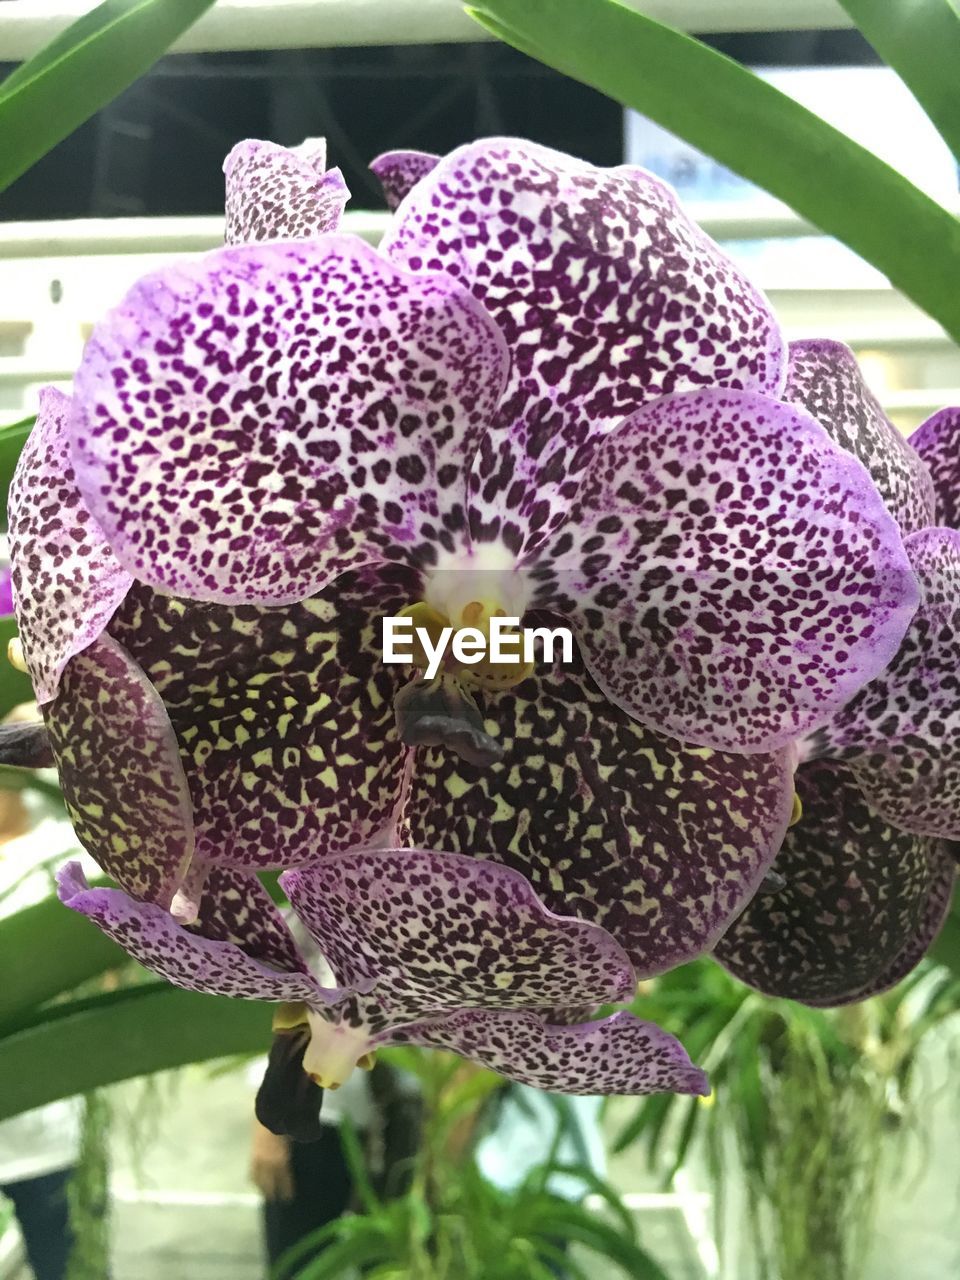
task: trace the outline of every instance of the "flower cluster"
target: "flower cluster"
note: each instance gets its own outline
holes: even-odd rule
[[[340,229],[347,191],[319,145],[240,144],[227,160],[227,247],[143,278],[92,333],[70,398],[48,390],[10,495],[13,586],[22,642],[76,834],[120,888],[88,888],[75,865],[61,873],[61,896],[149,966],[184,988],[279,1002],[278,1029],[296,1034],[304,1072],[330,1088],[380,1045],[403,1042],[447,1047],[522,1081],[565,1092],[705,1091],[705,1079],[674,1039],[625,1011],[582,1023],[578,1010],[630,1000],[637,982],[709,950],[747,983],[816,1004],[857,998],[897,980],[930,945],[952,893],[957,805],[958,411],[945,411],[907,444],[882,414],[846,348],[827,342],[786,343],[766,300],[650,174],[628,166],[605,171],[529,142],[494,138],[440,157],[394,152],[374,162],[393,214],[378,249]],[[428,628],[489,627],[498,616],[568,625],[577,641],[573,660],[473,667],[449,658],[435,678],[382,662],[381,620],[400,613]],[[307,939],[300,944],[257,876],[274,868]]]

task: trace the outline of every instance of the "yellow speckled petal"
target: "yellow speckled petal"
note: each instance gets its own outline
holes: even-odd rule
[[[647,729],[608,702],[579,663],[539,671],[535,678],[486,700],[488,727],[505,749],[502,763],[480,769],[437,749],[424,750],[418,758],[401,828],[408,843],[494,858],[524,873],[550,910],[583,918],[606,928],[625,949],[642,977],[660,971],[706,950],[753,895],[782,841],[793,807],[792,763],[788,751],[747,757],[682,746]]]
[[[42,707],[67,806],[79,840],[109,874],[132,895],[168,908],[183,878],[195,848],[189,791],[170,722],[159,694],[127,651],[105,634],[70,659],[62,673],[57,698]]]
[[[385,570],[345,576],[318,597],[285,608],[203,605],[159,595],[138,584],[110,626],[113,633],[129,647],[160,692],[176,731],[193,801],[198,857],[206,862],[240,868],[301,865],[317,857],[368,841],[390,820],[399,792],[404,751],[394,723],[393,696],[408,675],[401,666],[383,666],[380,656],[379,616],[398,609],[416,588],[399,571]]]

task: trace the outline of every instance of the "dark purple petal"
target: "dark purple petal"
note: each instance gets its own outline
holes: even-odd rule
[[[766,994],[817,1004],[835,1005],[871,992],[905,975],[903,960],[910,954],[918,961],[917,939],[932,941],[930,915],[932,898],[942,903],[945,869],[949,860],[951,884],[954,870],[948,848],[942,841],[908,834],[893,827],[868,805],[851,774],[840,765],[820,760],[801,766],[796,777],[803,811],[799,822],[789,830],[773,868],[784,881],[782,887],[759,893],[716,946],[714,956],[738,978]]]
[[[767,302],[725,255],[680,209],[673,193],[656,178],[633,166],[605,170],[533,143],[511,139],[489,139],[460,148],[444,158],[405,198],[380,248],[388,257],[414,270],[445,270],[468,285],[501,327],[513,359],[507,393],[493,431],[485,438],[474,482],[475,532],[484,539],[503,531],[509,543],[535,545],[563,514],[597,439],[628,414],[661,395],[706,385],[746,388],[777,394],[784,383],[785,343]]]
[[[910,443],[926,465],[932,477],[936,507],[936,519],[930,522],[960,530],[960,407],[950,407],[942,410],[923,423],[910,437]]]
[[[900,534],[861,463],[836,447],[808,414],[751,392],[708,390],[663,399],[627,419],[598,449],[569,518],[537,558],[541,603],[573,619],[587,667],[608,696],[644,723],[690,743],[748,752],[773,750],[825,719],[890,662],[918,604],[917,588]]]
[[[228,155],[223,166],[226,179],[226,244],[237,244],[277,239],[307,239],[337,229],[350,194],[339,168],[325,171],[326,148],[322,139],[312,139],[298,148],[286,148],[268,141],[246,140],[237,144]]]
[[[123,647],[105,634],[72,658],[63,671],[56,699],[42,708],[67,808],[80,842],[121,886],[133,895],[168,909],[184,878],[195,849],[189,792],[171,724],[157,691]]]
[[[802,746],[807,756],[839,758],[849,764],[869,801],[890,823],[916,834],[960,838],[960,531],[936,528],[912,535],[904,543],[921,586],[922,601],[892,662]]]
[[[623,1010],[603,1020],[572,1026],[549,1025],[535,1013],[470,1010],[437,1020],[394,1029],[375,1038],[375,1043],[404,1043],[447,1049],[518,1082],[559,1093],[639,1095],[665,1091],[706,1096],[710,1091],[705,1073],[692,1064],[679,1042],[661,1029]]]
[[[517,688],[486,698],[487,726],[504,748],[503,763],[478,769],[444,751],[420,751],[401,822],[405,841],[493,858],[523,873],[550,910],[594,922],[615,936],[642,977],[661,972],[706,950],[754,894],[782,841],[792,809],[792,753],[743,756],[684,746],[650,731],[608,702],[580,665],[558,665],[551,671],[543,668]]]
[[[436,166],[440,159],[438,155],[417,150],[395,150],[383,153],[372,161],[369,168],[380,181],[388,208],[393,212],[412,188]]]
[[[603,1002],[630,998],[636,982],[628,957],[607,933],[591,923],[555,915],[546,909],[523,876],[500,865],[464,856],[410,849],[365,849],[327,859],[310,869],[287,872],[280,881],[293,906],[316,941],[341,987],[371,991],[384,1020],[403,1022],[463,1007],[528,1008],[564,1002]]]
[[[934,524],[934,493],[929,473],[915,450],[892,423],[865,382],[853,352],[843,344],[832,340],[806,340],[790,343],[787,383],[782,399],[807,411],[820,423],[839,446],[859,459],[869,472],[888,509],[905,535]]]
[[[464,472],[499,399],[508,360],[500,333],[467,291],[447,277],[409,274],[387,262],[359,238],[328,235],[309,242],[243,246],[216,252],[144,278],[94,331],[76,378],[78,418],[73,451],[80,485],[120,559],[140,580],[171,594],[223,603],[284,604],[311,596],[346,569],[394,556],[434,555],[433,543],[453,548],[453,531],[464,524]]]
[[[9,494],[9,534],[13,591],[21,640],[38,702],[45,703],[55,697],[62,670],[70,658],[97,639],[132,583],[129,575],[122,569],[79,493],[69,453],[67,422],[71,409],[70,399],[51,387],[42,390],[37,421],[21,453]]]
[[[178,987],[212,994],[275,1001],[322,1000],[321,989],[296,956],[291,939],[284,953],[297,959],[290,969],[276,967],[273,951],[264,958],[247,954],[233,941],[207,938],[178,924],[167,912],[155,904],[137,901],[117,889],[89,888],[78,863],[69,863],[58,873],[58,896],[69,907],[87,916],[136,960]],[[261,906],[251,899],[245,907],[248,925]]]
[[[233,943],[249,958],[261,961],[279,971],[292,973],[307,972],[307,966],[280,912],[265,889],[255,876],[229,868],[212,867],[207,871],[199,899],[199,910],[196,918],[189,927],[191,932],[213,942]]]
[[[284,609],[198,605],[158,594],[136,585],[111,625],[111,632],[129,648],[161,694],[176,731],[193,802],[198,858],[204,862],[250,868],[299,865],[371,840],[388,824],[400,794],[404,749],[396,732],[392,700],[407,674],[401,666],[384,666],[380,660],[379,611],[396,613],[411,596],[412,586],[397,570],[344,576],[321,596]]]
[[[951,908],[957,876],[956,861],[945,842],[937,842],[936,851],[931,853],[928,892],[916,927],[894,958],[863,987],[846,995],[841,1003],[860,1001],[884,992],[895,986],[910,974],[927,954],[937,938]],[[834,1006],[841,1001],[832,1000],[825,1002],[826,1007]],[[817,1006],[817,1000],[808,1002]]]

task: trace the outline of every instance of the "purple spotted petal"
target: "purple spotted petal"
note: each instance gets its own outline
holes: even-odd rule
[[[413,559],[453,539],[450,531],[464,524],[463,471],[499,399],[507,358],[498,330],[464,289],[446,277],[410,274],[390,264],[358,238],[329,235],[312,241],[228,248],[144,278],[94,331],[76,377],[78,418],[73,447],[79,483],[121,561],[141,580],[162,591],[213,602],[277,605],[305,599],[343,571],[399,552]]]
[[[595,442],[623,417],[662,394],[708,385],[739,387],[777,394],[784,384],[784,343],[768,303],[723,253],[680,209],[672,192],[652,175],[631,166],[605,170],[533,143],[511,139],[489,139],[460,148],[444,158],[406,197],[380,247],[389,258],[415,270],[446,270],[467,284],[501,327],[513,360],[506,396],[474,476],[475,531],[485,537],[502,522],[507,543],[533,545],[562,517]]]
[[[892,659],[918,602],[917,587],[897,528],[861,464],[837,448],[806,413],[753,393],[712,390],[665,398],[634,415],[606,438],[583,482],[570,518],[539,556],[534,571],[542,604],[573,619],[588,668],[608,696],[644,723],[686,741],[737,751],[771,751],[827,718]]]
[[[805,755],[838,758],[848,762],[870,803],[894,825],[919,834],[960,838],[960,531],[931,529],[908,537],[905,545],[921,586],[922,602],[892,662],[803,746]]]
[[[125,890],[168,909],[189,865],[195,846],[189,793],[173,730],[159,694],[127,652],[112,638],[103,635],[66,664],[56,699],[42,708],[67,808],[80,842]]]
[[[322,139],[312,139],[299,148],[289,149],[267,141],[247,140],[235,145],[223,165],[226,181],[226,244],[235,244],[278,239],[309,239],[338,228],[350,194],[339,168],[325,171],[326,150]]]
[[[790,344],[787,384],[782,399],[811,413],[840,447],[857,457],[868,470],[887,507],[905,535],[934,524],[934,494],[929,473],[917,453],[889,419],[866,384],[852,351],[842,343],[828,340],[806,340]]]
[[[609,703],[580,665],[557,665],[552,671],[541,667],[533,678],[486,701],[487,726],[505,749],[502,763],[479,769],[445,751],[420,751],[401,821],[405,841],[493,858],[523,873],[549,909],[600,924],[622,945],[642,977],[661,972],[706,950],[754,894],[782,841],[793,805],[792,752],[745,756],[684,747],[649,730]]]
[[[930,856],[928,892],[916,927],[893,959],[863,987],[844,996],[843,1000],[834,999],[825,1002],[826,1007],[863,1000],[886,991],[895,986],[910,974],[927,954],[937,938],[950,911],[957,877],[955,857],[945,842],[938,842]],[[819,1001],[811,1000],[809,1004],[818,1005]]]
[[[714,956],[738,978],[765,993],[817,1004],[841,1004],[873,989],[882,975],[895,972],[894,980],[906,973],[901,960],[909,954],[920,960],[916,939],[932,940],[928,917],[931,895],[942,898],[946,848],[942,841],[910,835],[890,825],[866,803],[852,775],[840,765],[820,760],[800,767],[796,787],[804,810],[798,823],[789,831],[774,866],[784,885],[769,891],[763,888],[716,946]]]
[[[67,906],[87,916],[136,960],[178,987],[212,994],[275,1001],[321,1000],[320,988],[299,960],[290,968],[276,967],[273,954],[265,958],[247,954],[233,941],[207,938],[178,924],[166,911],[154,904],[137,901],[117,889],[89,888],[78,863],[68,863],[58,874],[58,895]],[[250,902],[245,909],[251,914],[263,908]],[[285,956],[295,956],[291,942],[285,950]]]
[[[466,856],[409,849],[366,849],[328,859],[310,869],[285,873],[281,882],[294,908],[312,934],[342,987],[354,989],[374,988],[377,1003],[391,1021],[406,1021],[461,1007],[530,1008],[562,1002],[602,1002],[628,998],[636,985],[633,969],[626,955],[607,933],[594,925],[548,912],[522,875],[501,866]]]
[[[410,582],[395,570],[344,576],[321,596],[284,609],[191,604],[135,586],[111,625],[112,634],[128,647],[161,694],[175,729],[193,803],[197,856],[202,862],[246,868],[296,866],[371,841],[389,822],[400,793],[405,750],[397,735],[392,700],[407,676],[404,668],[380,663],[379,612],[396,612],[414,596]]]
[[[705,1073],[692,1064],[679,1042],[661,1029],[623,1010],[605,1019],[574,1026],[552,1026],[532,1012],[500,1012],[483,1010],[461,1012],[452,1016],[392,1030],[378,1038],[380,1043],[405,1043],[452,1050],[470,1060],[524,1084],[558,1093],[639,1095],[665,1091],[706,1096],[710,1090]]]
[[[432,171],[441,158],[437,155],[417,150],[395,150],[382,153],[370,163],[369,168],[380,181],[388,208],[393,211],[420,180]]]
[[[930,522],[960,530],[960,407],[951,407],[942,410],[923,423],[910,437],[910,442],[931,473],[936,501],[936,520]]]
[[[9,494],[9,533],[13,591],[21,640],[38,702],[48,703],[56,694],[61,674],[69,659],[97,639],[131,585],[131,577],[122,569],[79,493],[70,457],[67,424],[71,408],[70,399],[51,387],[42,390],[37,421],[21,453]]]
[[[14,613],[12,579],[11,569],[2,569],[0,573],[0,617],[9,617]]]

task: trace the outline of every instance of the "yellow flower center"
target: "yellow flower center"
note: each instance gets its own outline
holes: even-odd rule
[[[490,691],[504,690],[516,686],[532,674],[535,663],[524,661],[521,629],[514,627],[497,627],[501,652],[497,659],[491,655],[493,621],[511,617],[496,599],[469,599],[453,617],[423,599],[401,610],[400,617],[409,617],[413,624],[413,665],[424,671],[430,666],[430,656],[420,637],[426,635],[432,648],[444,643],[443,673],[457,678],[463,686]],[[457,637],[464,653],[462,661],[456,657]]]

